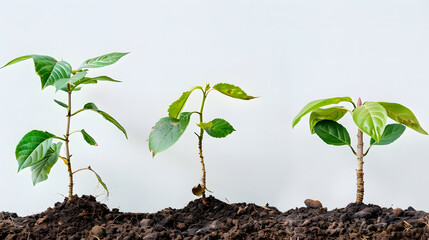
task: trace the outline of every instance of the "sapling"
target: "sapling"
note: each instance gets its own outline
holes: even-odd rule
[[[401,136],[407,127],[427,136],[428,134],[420,125],[417,119],[412,111],[406,107],[398,103],[380,102],[366,102],[362,104],[360,97],[355,105],[350,97],[336,97],[334,98],[322,99],[313,101],[307,104],[296,116],[293,121],[292,128],[299,122],[304,115],[311,113],[309,123],[311,134],[316,133],[325,143],[338,146],[343,145],[348,145],[357,158],[357,167],[356,171],[357,181],[357,188],[356,203],[362,203],[364,197],[363,164],[363,159],[368,153],[371,148],[376,145],[386,145],[392,143]],[[351,142],[349,134],[345,127],[337,122],[348,112],[351,114],[354,122],[358,128],[357,139],[357,146],[356,150],[351,146]],[[353,111],[341,106],[337,106],[328,108],[321,108],[328,105],[337,104],[341,102],[350,102],[353,106]],[[370,144],[364,153],[363,132],[371,137]],[[387,124],[387,117],[398,123],[391,124]]]
[[[59,136],[45,131],[33,130],[27,133],[17,145],[15,153],[18,164],[18,172],[27,167],[31,167],[33,185],[46,180],[51,169],[60,157],[67,166],[69,179],[69,185],[68,192],[69,200],[73,200],[73,188],[74,184],[73,179],[74,174],[83,170],[88,170],[93,172],[100,183],[109,195],[108,188],[101,178],[91,167],[83,168],[73,171],[71,165],[70,138],[72,134],[81,133],[84,140],[89,144],[93,146],[97,146],[96,141],[83,129],[75,131],[71,131],[71,118],[79,113],[89,110],[99,114],[105,119],[113,124],[127,137],[126,131],[115,119],[105,112],[99,109],[94,103],[90,102],[86,104],[79,110],[72,112],[72,93],[78,91],[86,84],[95,84],[101,81],[120,82],[107,76],[87,77],[88,72],[90,68],[98,68],[113,64],[128,53],[112,53],[85,60],[78,69],[73,70],[70,64],[65,61],[58,61],[50,56],[36,55],[27,55],[14,59],[1,68],[32,58],[34,62],[35,70],[41,81],[42,90],[49,86],[54,86],[57,91],[61,90],[67,94],[67,104],[54,98],[54,102],[66,109],[66,130],[64,136]],[[60,152],[64,142],[65,148],[65,156],[61,156]],[[59,140],[55,144],[53,140]]]
[[[206,186],[206,173],[203,152],[203,137],[205,132],[210,136],[216,138],[223,138],[235,131],[231,124],[225,120],[218,118],[216,118],[208,122],[203,122],[203,114],[205,102],[208,95],[211,91],[216,90],[225,95],[234,98],[245,100],[250,100],[256,98],[252,96],[248,96],[241,88],[230,84],[220,83],[212,87],[207,83],[204,88],[200,86],[195,87],[190,90],[183,93],[180,98],[170,105],[168,111],[168,117],[161,118],[152,129],[149,138],[149,149],[152,153],[153,157],[158,153],[167,149],[175,143],[182,135],[189,123],[191,115],[195,113],[199,115],[199,121],[197,125],[200,129],[199,134],[195,133],[198,138],[198,146],[200,159],[202,167],[202,182],[192,189],[193,194],[200,197],[201,196],[204,203],[205,203],[205,191],[208,190]],[[191,93],[197,89],[202,91],[202,101],[200,111],[188,112],[182,112],[183,109]]]

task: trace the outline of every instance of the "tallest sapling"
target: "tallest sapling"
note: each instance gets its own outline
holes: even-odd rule
[[[97,145],[96,141],[83,129],[75,131],[71,131],[71,121],[72,117],[82,112],[89,110],[99,114],[105,119],[113,124],[127,137],[126,131],[115,119],[105,112],[99,109],[94,103],[90,102],[86,104],[79,110],[72,112],[72,93],[80,90],[85,84],[95,84],[101,81],[120,82],[107,76],[87,77],[89,69],[103,67],[115,63],[122,57],[129,53],[112,53],[85,60],[78,69],[73,70],[70,64],[65,61],[58,61],[50,56],[36,55],[28,55],[17,58],[11,61],[1,68],[32,58],[34,62],[35,70],[40,78],[42,86],[42,90],[49,86],[54,86],[57,91],[64,91],[67,95],[67,103],[54,99],[55,103],[66,109],[66,130],[64,135],[60,136],[44,131],[34,130],[27,133],[17,145],[15,153],[18,164],[18,171],[31,166],[33,185],[34,185],[47,179],[51,169],[60,157],[67,166],[69,178],[69,187],[68,192],[69,200],[73,199],[74,174],[83,170],[87,170],[91,171],[95,174],[97,179],[109,194],[107,187],[96,172],[90,166],[73,171],[71,164],[71,159],[72,155],[70,149],[71,134],[81,133],[84,140],[89,144],[93,146]],[[65,144],[65,156],[60,156],[61,147]],[[56,144],[52,140],[60,140]]]
[[[299,122],[304,115],[311,113],[309,122],[311,134],[316,133],[325,143],[336,146],[347,145],[357,157],[357,167],[356,171],[357,181],[357,186],[356,203],[362,203],[364,198],[363,163],[363,159],[368,153],[371,148],[376,145],[386,145],[392,143],[401,136],[407,127],[427,136],[428,134],[420,125],[417,119],[412,111],[406,107],[398,103],[380,102],[366,102],[362,104],[360,97],[355,105],[350,97],[336,97],[334,98],[322,99],[313,101],[307,104],[295,117],[292,124],[293,128]],[[347,129],[337,122],[347,113],[351,113],[353,119],[358,128],[357,139],[357,146],[356,151],[351,145],[351,141]],[[353,106],[353,110],[338,106],[327,108],[321,108],[329,105],[341,103],[339,102],[350,102]],[[363,133],[367,134],[371,137],[370,144],[364,153]],[[398,123],[391,124],[387,124],[387,117]]]

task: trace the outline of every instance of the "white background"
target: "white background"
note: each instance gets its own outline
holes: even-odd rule
[[[86,59],[112,52],[132,52],[114,65],[92,71],[91,76],[106,75],[124,82],[118,84],[105,82],[87,87],[73,96],[73,106],[76,110],[91,101],[117,119],[129,132],[129,141],[111,124],[93,112],[85,112],[72,119],[72,130],[85,129],[100,143],[98,147],[88,146],[78,134],[72,138],[71,149],[74,170],[90,165],[104,178],[112,193],[108,199],[91,172],[82,172],[75,175],[75,194],[94,194],[111,208],[119,207],[121,211],[154,212],[167,207],[180,208],[195,198],[189,190],[200,181],[201,171],[195,134],[197,117],[193,117],[185,134],[174,146],[152,158],[148,148],[147,140],[152,126],[167,113],[168,106],[192,86],[225,82],[241,86],[248,94],[261,97],[251,101],[241,101],[213,92],[206,101],[205,120],[221,117],[229,121],[237,131],[224,139],[205,138],[204,149],[206,160],[208,187],[218,199],[231,202],[251,202],[261,205],[268,203],[282,211],[301,206],[306,198],[318,199],[330,209],[344,207],[355,200],[356,182],[356,159],[347,147],[328,146],[308,130],[308,115],[292,130],[291,121],[304,105],[312,100],[340,96],[361,97],[365,101],[400,102],[414,111],[423,128],[429,130],[428,90],[429,68],[429,2],[425,1],[240,1],[100,1],[17,0],[0,2],[0,66],[16,57],[29,54],[41,54],[68,61],[75,69]],[[42,211],[67,195],[68,178],[66,167],[60,159],[52,169],[48,180],[33,187],[30,170],[26,169],[17,174],[17,164],[14,154],[16,144],[30,130],[37,129],[63,135],[66,125],[65,110],[54,103],[53,97],[66,102],[65,94],[50,87],[43,91],[31,60],[20,63],[0,70],[0,210],[26,215]],[[374,147],[365,159],[365,202],[383,206],[405,208],[411,205],[417,209],[429,211],[428,172],[429,137],[409,129],[392,145]],[[201,94],[195,91],[184,110],[194,111],[199,109]],[[354,145],[356,129],[349,114],[339,122],[348,128]]]

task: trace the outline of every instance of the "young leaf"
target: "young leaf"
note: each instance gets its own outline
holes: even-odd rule
[[[26,60],[32,58],[33,55],[25,55],[27,56],[22,56],[14,59],[9,62],[0,68],[0,69],[13,64]]]
[[[52,142],[52,138],[56,136],[48,132],[38,131],[39,130],[34,130],[29,132],[21,139],[16,148],[15,154],[18,162],[18,172],[27,167],[34,165],[43,160],[51,146]]]
[[[356,124],[360,129],[371,137],[377,142],[379,142],[385,128],[387,119],[387,114],[385,108],[377,102],[366,102],[365,104],[354,109],[353,114],[353,119]]]
[[[337,121],[341,119],[349,110],[343,107],[330,107],[332,108],[323,109],[321,108],[313,110],[310,115],[309,122],[311,134],[315,133],[314,129],[313,129],[317,122],[324,120],[328,120]]]
[[[322,120],[317,123],[314,127],[315,133],[326,143],[332,145],[340,146],[343,145],[350,145],[351,143],[350,137],[348,131],[340,124],[334,121],[330,120]]]
[[[65,108],[68,108],[68,105],[58,100],[54,99],[54,102],[61,106]]]
[[[72,69],[70,64],[64,61],[59,62],[53,58],[48,56],[34,55],[33,54],[33,58],[35,66],[36,73],[40,76],[42,87],[42,89],[46,88],[46,87],[54,84],[57,80],[70,77]]]
[[[386,109],[387,113],[387,116],[393,120],[410,128],[422,134],[428,135],[428,134],[420,125],[417,119],[412,111],[406,107],[400,104],[394,103],[382,102],[378,102]]]
[[[91,110],[98,113],[105,119],[115,125],[118,129],[122,131],[127,139],[128,139],[126,131],[115,119],[105,112],[101,110],[100,111],[94,103],[86,103],[83,108],[86,109]]]
[[[98,82],[99,81],[105,81],[116,82],[120,82],[120,81],[113,79],[107,76],[99,76],[97,77],[89,78],[87,77],[83,78],[78,81],[74,82],[73,87],[74,88],[75,88],[81,84],[94,84]]]
[[[333,98],[323,99],[313,101],[304,106],[302,110],[296,115],[293,121],[292,126],[293,127],[300,121],[303,116],[312,111],[318,108],[333,104],[337,104],[341,102],[348,102],[353,103],[352,99],[349,97],[337,97]]]
[[[89,144],[93,146],[98,146],[97,142],[83,129],[82,128],[81,132],[85,141]]]
[[[405,131],[406,127],[400,124],[388,124],[385,128],[382,136],[380,141],[378,143],[372,138],[371,137],[370,144],[373,145],[387,145],[393,142],[399,138],[403,133]]]
[[[51,147],[47,153],[42,160],[35,164],[31,166],[33,185],[35,185],[40,182],[44,181],[47,179],[51,169],[58,159],[62,144],[61,142],[57,143],[52,143]]]
[[[177,119],[182,111],[186,103],[186,102],[193,90],[185,92],[184,91],[180,98],[171,104],[168,109],[168,116],[172,118],[176,118]]]
[[[256,98],[257,97],[249,96],[240,88],[240,87],[229,84],[223,83],[219,83],[215,85],[214,84],[213,89],[214,89],[230,97],[231,97],[244,100],[248,100]]]
[[[211,136],[217,138],[221,138],[225,137],[230,134],[235,130],[227,121],[222,119],[217,118],[211,121],[212,125],[212,127],[204,130]]]
[[[83,62],[79,68],[79,69],[90,68],[97,68],[107,66],[115,63],[122,57],[128,54],[130,52],[126,53],[123,53],[116,52],[108,54],[107,54],[97,57],[89,59]]]
[[[203,123],[198,123],[197,126],[203,129],[208,129],[212,127],[213,125],[213,123],[211,122],[206,122],[208,123],[201,122]]]
[[[94,173],[95,174],[98,181],[103,187],[106,190],[107,194],[107,198],[109,195],[109,191],[106,184],[104,183],[98,173],[96,172],[89,166],[88,169]]]
[[[165,117],[159,120],[154,127],[153,127],[149,137],[149,150],[151,151],[153,156],[154,156],[158,153],[167,149],[176,143],[186,129],[189,123],[192,112],[182,112],[179,117],[179,119],[169,117]]]

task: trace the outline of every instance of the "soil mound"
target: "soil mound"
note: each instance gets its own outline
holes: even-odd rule
[[[181,239],[185,240],[202,239],[352,239],[427,239],[429,235],[429,214],[422,211],[417,211],[410,207],[404,210],[400,209],[382,208],[376,205],[358,204],[353,203],[344,208],[328,211],[317,201],[311,202],[306,200],[307,207],[292,209],[283,213],[279,211],[274,207],[242,203],[228,204],[211,197],[207,198],[208,204],[204,205],[200,199],[192,201],[182,209],[176,209],[168,208],[156,213],[122,213],[117,209],[109,210],[106,205],[97,202],[93,196],[83,196],[70,202],[66,198],[63,203],[57,202],[55,206],[41,213],[25,217],[20,217],[13,213],[0,212],[0,239],[145,239]]]

